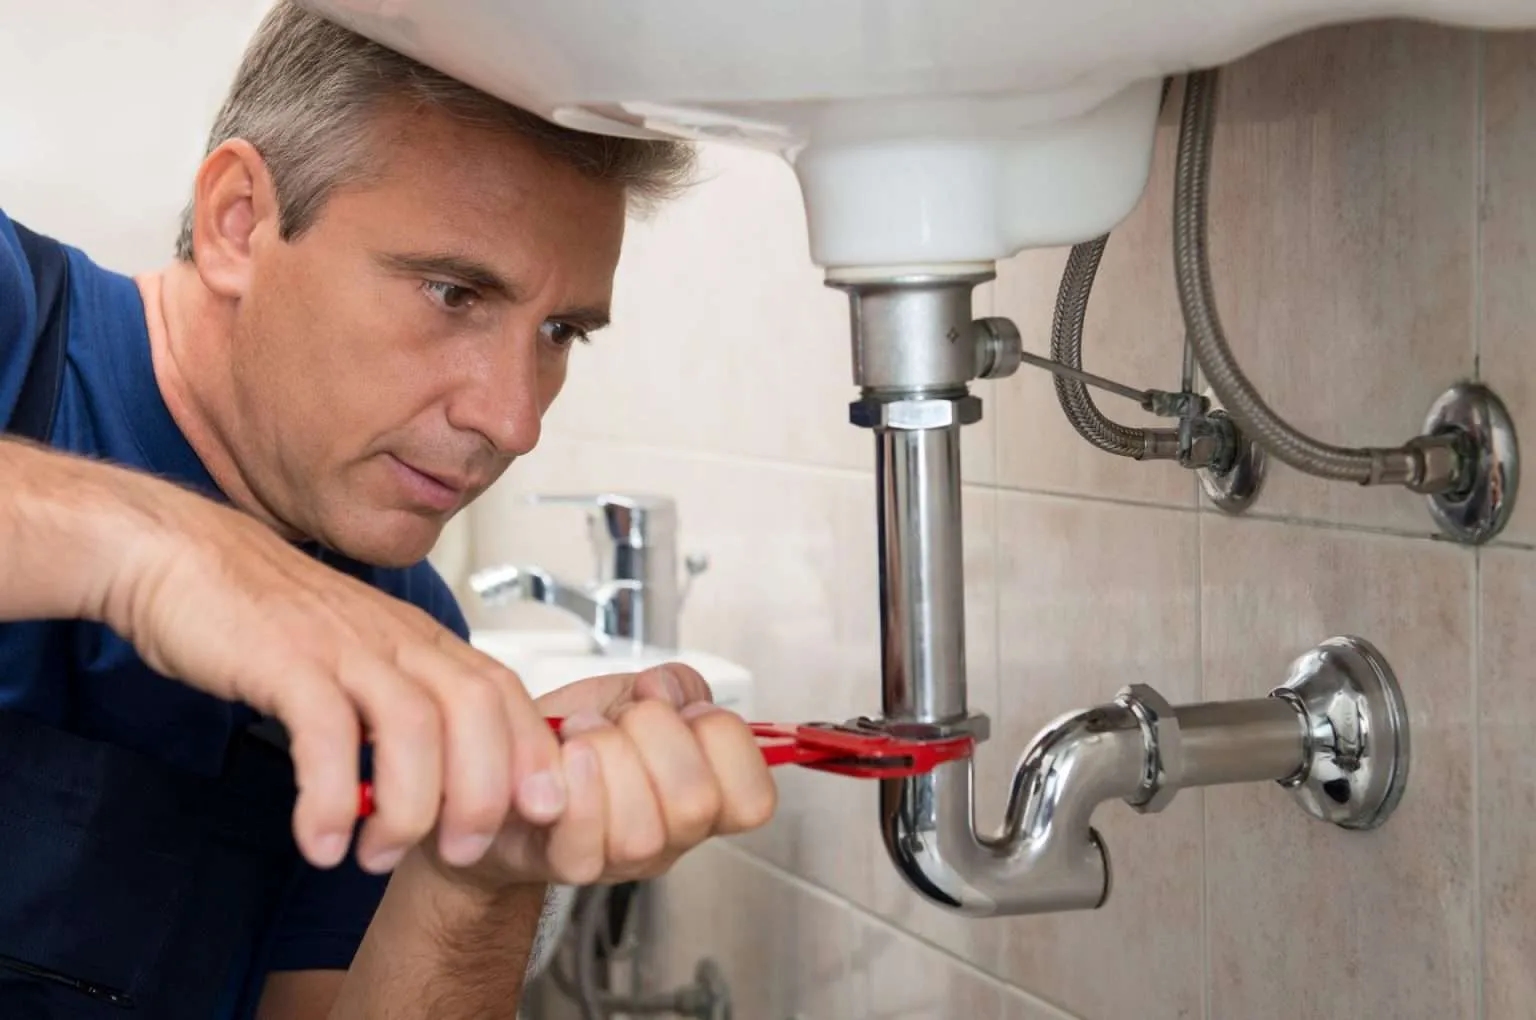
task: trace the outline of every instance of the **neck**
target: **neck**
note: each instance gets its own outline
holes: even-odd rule
[[[230,438],[236,427],[236,404],[229,355],[234,329],[233,310],[207,290],[193,265],[178,260],[162,270],[134,278],[144,302],[155,381],[172,418],[221,491],[233,505],[264,522],[289,541],[302,538],[261,500],[241,466]]]

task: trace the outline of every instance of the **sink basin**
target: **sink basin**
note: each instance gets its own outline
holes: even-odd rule
[[[697,650],[658,651],[641,655],[605,655],[594,651],[588,635],[574,630],[485,629],[472,632],[470,643],[517,672],[528,690],[535,698],[590,676],[637,672],[667,662],[678,662],[696,669],[709,685],[717,704],[750,719],[752,711],[752,677],[744,667],[721,657]]]

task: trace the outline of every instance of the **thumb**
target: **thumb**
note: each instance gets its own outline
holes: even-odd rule
[[[547,716],[569,717],[579,712],[591,713],[610,718],[623,706],[635,700],[635,688],[638,675],[630,673],[617,673],[585,678],[549,692],[537,699],[537,707]]]

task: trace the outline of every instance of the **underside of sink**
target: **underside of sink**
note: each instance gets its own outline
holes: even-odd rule
[[[1107,232],[1132,210],[1146,184],[1163,77],[1227,63],[1283,37],[1325,25],[1386,18],[1412,18],[1487,29],[1536,27],[1536,4],[1528,0],[1171,0],[1080,0],[1071,4],[1033,0],[732,0],[301,0],[307,5],[422,62],[565,126],[614,135],[718,141],[776,151],[792,161],[804,194],[813,262],[830,269],[989,263],[1026,248],[1078,243]]]

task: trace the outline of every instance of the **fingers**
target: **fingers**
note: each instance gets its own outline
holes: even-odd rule
[[[742,832],[766,824],[776,808],[777,792],[755,738],[743,720],[702,700],[677,710],[666,695],[632,702],[616,712],[617,723],[591,710],[569,716],[563,729],[565,763],[570,792],[566,815],[549,829],[543,851],[548,880],[574,884],[642,878],[662,872],[676,858],[713,835]],[[596,775],[588,776],[582,750],[589,750]],[[646,680],[659,685],[662,676]]]
[[[594,752],[601,772],[605,798],[604,854],[607,865],[622,871],[639,865],[661,854],[667,846],[667,836],[662,815],[641,755],[626,732],[597,714],[580,713],[565,720],[563,733],[568,742],[584,744]]]
[[[635,747],[650,782],[664,826],[666,847],[675,851],[691,848],[711,835],[722,808],[723,793],[710,762],[689,726],[676,711],[658,700],[636,702],[622,716],[620,726]]]
[[[544,845],[552,880],[563,884],[580,886],[595,883],[602,875],[606,864],[608,795],[598,754],[587,741],[577,740],[563,745],[562,756],[568,794],[567,808],[559,821],[549,829]]]
[[[438,703],[419,682],[382,660],[358,657],[338,669],[339,686],[352,698],[368,729],[373,751],[374,811],[358,837],[357,861],[364,869],[381,873],[392,869],[408,849],[430,833],[443,806],[444,770],[443,716]],[[359,744],[353,742],[354,755]]]
[[[510,794],[502,798],[502,807],[511,807],[526,821],[536,824],[547,824],[560,817],[567,805],[565,769],[559,741],[539,707],[516,674],[493,658],[460,641],[450,631],[442,630],[438,646],[459,661],[476,676],[489,681],[499,698],[502,720],[508,740],[508,753],[489,760],[498,763],[510,763],[510,772],[506,773]]]
[[[329,868],[339,863],[347,853],[356,819],[359,776],[358,748],[360,737],[355,707],[328,678],[300,678],[274,691],[270,704],[259,706],[282,722],[288,731],[289,753],[293,761],[298,793],[293,817],[294,837],[304,857],[315,867]]]
[[[720,786],[720,808],[713,831],[721,835],[735,834],[759,828],[770,820],[777,806],[777,789],[756,739],[744,721],[731,712],[707,704],[693,704],[681,712]]]
[[[713,696],[708,684],[695,669],[679,663],[665,663],[646,670],[635,678],[633,691],[635,699],[665,700],[680,708],[693,702],[712,702]]]
[[[438,853],[449,865],[467,866],[479,860],[492,844],[513,803],[512,752],[506,707],[499,682],[431,649],[416,646],[402,652],[400,664],[435,702],[436,713],[441,722],[441,804],[436,816]]]

